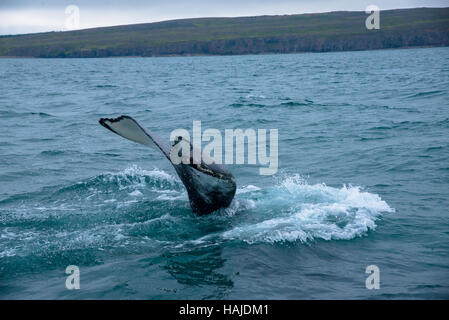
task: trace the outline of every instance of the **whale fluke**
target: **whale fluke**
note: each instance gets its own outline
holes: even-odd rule
[[[206,164],[202,158],[201,163],[194,163],[193,158],[193,146],[189,141],[183,140],[190,144],[190,164],[181,163],[177,165],[171,161],[170,154],[172,147],[170,144],[149,130],[144,128],[135,120],[129,116],[123,115],[117,118],[102,118],[98,121],[102,126],[123,137],[130,140],[160,151],[172,164],[181,180],[186,188],[192,210],[199,215],[203,215],[208,214],[219,209],[228,207],[232,201],[236,191],[236,184],[235,179],[229,169],[222,165],[214,163],[209,158]],[[180,138],[175,144],[180,142]]]

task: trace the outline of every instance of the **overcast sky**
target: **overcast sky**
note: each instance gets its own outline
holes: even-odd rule
[[[382,10],[400,8],[427,7],[449,7],[449,0],[333,0],[239,0],[101,0],[0,0],[0,34],[12,34],[67,30],[67,28],[85,28],[160,21],[172,19],[199,17],[225,17],[305,13],[324,12],[341,10],[364,11],[368,5],[376,5]],[[68,5],[76,5],[79,9],[79,24],[75,25],[73,19],[67,22],[71,14],[65,13]]]

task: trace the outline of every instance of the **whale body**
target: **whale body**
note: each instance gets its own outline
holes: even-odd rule
[[[154,133],[150,130],[146,129],[130,116],[123,115],[117,118],[100,118],[99,123],[104,127],[125,138],[143,145],[159,150],[171,163],[186,188],[188,195],[191,208],[193,212],[199,215],[205,215],[222,208],[228,207],[231,203],[234,197],[236,190],[236,184],[235,179],[229,169],[223,165],[214,163],[210,158],[204,159],[204,155],[201,161],[193,161],[193,147],[189,141],[183,140],[190,144],[190,162],[176,164],[171,160],[170,153],[174,147]],[[176,146],[182,138],[174,142]]]

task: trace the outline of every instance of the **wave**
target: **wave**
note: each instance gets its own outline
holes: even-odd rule
[[[378,195],[364,191],[356,186],[331,187],[324,184],[310,184],[298,175],[279,180],[274,186],[266,188],[254,185],[239,186],[234,200],[229,208],[223,209],[205,217],[198,217],[191,212],[186,193],[179,179],[161,169],[145,170],[134,165],[118,172],[103,174],[56,190],[52,193],[42,192],[19,197],[0,204],[1,215],[0,226],[2,233],[0,241],[0,257],[56,255],[54,253],[69,250],[126,250],[137,252],[148,250],[149,246],[160,245],[174,248],[195,245],[213,245],[226,242],[265,243],[269,244],[295,242],[305,243],[316,240],[348,240],[359,237],[376,228],[376,221],[383,213],[394,212]]]
[[[376,228],[376,220],[384,213],[395,212],[378,195],[362,191],[360,187],[348,186],[336,188],[321,184],[310,185],[298,175],[281,180],[278,185],[264,190],[254,186],[247,186],[240,189],[237,193],[237,201],[242,201],[238,195],[246,195],[246,201],[251,201],[251,222],[242,222],[220,233],[206,236],[195,240],[194,243],[208,243],[219,240],[243,241],[249,244],[260,243],[274,243],[297,242],[305,243],[315,240],[349,240],[363,235]]]
[[[95,85],[95,88],[116,88],[119,86],[108,84],[105,84],[101,85]]]
[[[443,95],[444,93],[444,91],[438,90],[432,90],[430,91],[424,91],[415,93],[408,96],[406,97],[409,98],[418,98],[423,97],[428,98],[426,97],[432,96]]]
[[[0,118],[5,118],[5,119],[9,118],[20,117],[20,118],[28,116],[37,116],[45,118],[50,117],[56,117],[48,113],[42,112],[21,112],[9,111],[11,110],[4,111],[0,110]]]

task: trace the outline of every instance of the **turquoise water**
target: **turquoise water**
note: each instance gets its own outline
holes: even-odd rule
[[[83,299],[164,299],[244,299],[449,298],[449,48],[334,53],[212,57],[81,59],[0,59],[0,298]],[[100,117],[114,117],[123,114],[132,116],[166,139],[174,128],[192,129],[192,120],[201,120],[203,129],[260,128],[279,130],[279,172],[273,176],[260,176],[258,165],[230,165],[238,184],[237,194],[230,208],[205,217],[197,217],[191,212],[185,190],[170,164],[158,153],[112,134],[97,123]],[[67,290],[65,269],[69,264],[80,267],[81,290]],[[380,290],[367,290],[365,267],[373,264],[380,268]]]

